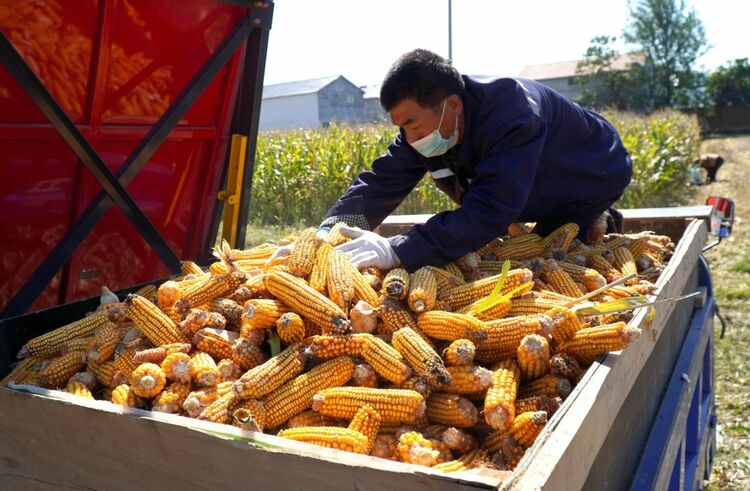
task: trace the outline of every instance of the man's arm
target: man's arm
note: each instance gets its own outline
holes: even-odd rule
[[[420,181],[426,170],[414,151],[405,141],[403,133],[399,134],[389,146],[385,154],[374,161],[371,171],[363,171],[341,198],[327,212],[321,226],[329,226],[342,221],[349,225],[368,230],[375,228],[398,206]]]
[[[539,116],[530,111],[519,115],[501,128],[488,127],[483,129],[485,141],[492,141],[475,168],[476,175],[468,192],[464,195],[461,207],[453,211],[442,212],[434,216],[423,225],[416,225],[405,235],[391,237],[390,242],[404,268],[413,271],[425,265],[438,265],[445,264],[478,249],[506,231],[509,224],[513,222],[523,209],[533,184],[546,134],[546,129]]]

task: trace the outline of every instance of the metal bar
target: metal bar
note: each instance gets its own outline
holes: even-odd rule
[[[179,271],[179,259],[166,242],[154,225],[152,224],[81,133],[47,90],[39,79],[31,70],[4,34],[0,33],[0,60],[42,112],[88,170],[102,187],[107,196],[114,202],[131,222],[169,268]]]
[[[255,27],[262,24],[265,17],[263,9],[256,9],[243,18],[204,64],[167,110],[147,134],[138,146],[116,172],[121,185],[126,186],[137,174],[196,100]],[[0,318],[18,315],[25,312],[34,300],[103,216],[112,204],[106,193],[99,193],[84,211],[76,222],[35,271],[2,312]]]
[[[248,39],[244,71],[245,77],[249,74],[253,75],[251,80],[246,80],[242,87],[242,117],[239,121],[239,133],[248,136],[239,207],[236,241],[236,247],[244,247],[250,207],[259,122],[268,41],[273,11],[273,3],[268,1],[264,9],[267,16],[263,25],[263,29],[259,29],[256,34]]]

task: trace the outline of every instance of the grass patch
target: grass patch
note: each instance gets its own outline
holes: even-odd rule
[[[750,257],[745,256],[732,267],[732,271],[741,273],[750,274]]]

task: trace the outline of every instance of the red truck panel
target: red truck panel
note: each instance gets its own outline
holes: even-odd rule
[[[113,1],[79,0],[0,0],[0,28],[112,171],[117,169],[238,21],[247,10],[206,0],[127,0]],[[0,65],[0,293],[0,310],[5,306],[101,188],[10,74]],[[195,258],[206,237],[216,204],[216,197],[227,152],[229,126],[237,90],[241,50],[237,51],[126,190],[181,258]],[[33,310],[98,294],[102,285],[117,289],[168,275],[167,270],[129,221],[113,206],[33,305]]]

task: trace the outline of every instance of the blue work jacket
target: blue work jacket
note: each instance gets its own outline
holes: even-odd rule
[[[406,141],[403,131],[398,134],[384,155],[375,160],[371,170],[362,172],[347,191],[327,213],[323,225],[342,221],[367,229],[374,229],[394,210],[419,182],[426,172],[430,172],[437,186],[461,205],[457,209],[436,214],[424,224],[413,226],[407,234],[388,238],[404,267],[411,272],[425,265],[443,265],[480,248],[505,232],[512,222],[534,222],[558,225],[573,220],[584,228],[620,197],[631,178],[632,162],[614,127],[601,116],[582,107],[542,84],[528,79],[506,78],[487,80],[464,76],[466,90],[462,96],[464,107],[464,133],[461,143],[443,156],[428,158],[421,156]]]

